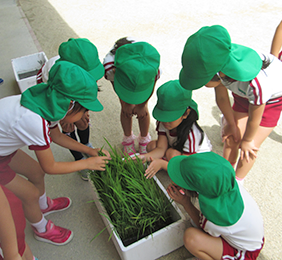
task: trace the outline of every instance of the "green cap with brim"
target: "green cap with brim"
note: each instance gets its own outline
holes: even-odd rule
[[[161,122],[171,122],[176,120],[180,118],[184,114],[188,107],[192,108],[194,110],[198,113],[198,107],[196,102],[192,98],[192,91],[184,89],[180,84],[178,80],[173,80],[165,83],[157,89],[157,96],[158,100],[153,110],[153,117],[157,120]]]
[[[136,43],[127,44],[122,46],[117,49],[115,56],[115,60],[114,64],[116,69],[115,68],[114,85],[115,91],[121,100],[127,103],[132,104],[140,104],[148,100],[152,93],[154,89],[155,82],[159,67],[160,63],[160,55],[154,47],[148,43],[144,42],[134,42]]]
[[[236,223],[242,215],[244,210],[244,205],[235,176],[234,169],[228,161],[222,157],[212,152],[207,152],[203,153],[199,153],[188,156],[176,156],[171,159],[168,164],[168,173],[172,181],[177,185],[185,189],[198,192],[199,196],[198,196],[200,208],[201,211],[206,218],[213,223],[220,226],[230,226]]]
[[[258,53],[252,49],[238,44],[232,44],[230,36],[227,30],[223,27],[219,25],[215,25],[211,26],[207,26],[203,27],[194,34],[189,37],[185,45],[182,57],[182,68],[179,75],[180,84],[186,89],[193,90],[200,88],[209,82],[217,72],[222,72],[233,79],[240,81],[249,81],[256,77],[261,69],[262,61]]]
[[[105,72],[103,64],[100,62],[99,58],[98,51],[95,45],[86,38],[79,38],[75,39],[71,37],[67,42],[63,42],[59,47],[59,53],[60,59],[58,60],[63,60],[71,62],[78,65],[90,73],[94,77],[96,81],[102,78]]]
[[[57,121],[63,119],[67,112],[71,101],[75,101],[81,104],[86,109],[97,112],[103,110],[103,107],[97,98],[98,88],[96,81],[93,76],[76,64],[65,61],[57,61],[52,67],[49,73],[49,78],[46,84],[42,83],[29,88],[22,93],[21,104],[32,111],[38,114],[48,121]]]

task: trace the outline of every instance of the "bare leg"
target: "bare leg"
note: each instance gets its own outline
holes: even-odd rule
[[[223,157],[229,161],[230,163],[234,163],[237,162],[238,155],[239,151],[239,145],[241,140],[238,140],[238,142],[235,142],[233,138],[233,136],[231,136],[227,138],[224,144],[223,153]],[[241,113],[233,111],[235,119],[240,130],[241,136],[242,137],[245,131],[246,126],[248,118],[248,114],[246,113]]]
[[[249,162],[246,162],[246,159],[242,160],[239,158],[238,164],[236,170],[236,176],[242,179],[242,178],[246,177],[246,176],[252,167],[255,162],[256,158],[252,157],[250,157]],[[266,138],[267,138],[274,128],[275,127],[271,128],[265,127],[260,126],[254,138],[255,145],[258,149],[259,148]]]
[[[6,185],[5,186],[15,194],[22,202],[24,212],[25,216],[29,222],[34,223],[35,223],[39,222],[42,218],[42,214],[39,205],[39,190],[30,182],[22,177],[18,175],[16,175],[14,179]]]
[[[185,231],[184,236],[184,244],[188,251],[192,253],[195,256],[203,260],[220,260],[222,256],[223,252],[223,246],[222,241],[220,237],[213,237],[199,229],[198,228],[190,227]]]
[[[139,128],[141,137],[146,137],[148,134],[150,122],[150,117],[147,105],[147,102],[144,107],[145,111],[146,111],[146,115],[145,116],[140,118],[138,117]]]
[[[33,260],[33,255],[30,248],[26,242],[26,248],[22,256],[22,260]]]
[[[39,196],[43,195],[45,191],[45,187],[44,178],[45,174],[42,169],[39,163],[32,158],[21,150],[18,150],[9,165],[13,171],[22,175],[28,178],[29,181],[35,185],[38,189],[40,193]]]
[[[166,152],[166,157],[168,161],[172,158],[176,156],[182,155],[181,154],[178,150],[171,148],[169,148]]]

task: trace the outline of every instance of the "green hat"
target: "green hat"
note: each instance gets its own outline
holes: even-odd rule
[[[180,84],[178,80],[172,80],[165,83],[157,89],[157,95],[158,99],[153,111],[153,117],[157,120],[161,122],[171,122],[176,120],[180,118],[184,113],[188,107],[194,109],[198,113],[197,104],[192,98],[192,91],[184,89]]]
[[[176,156],[171,159],[168,164],[168,173],[172,181],[179,186],[188,190],[199,192],[198,200],[199,199],[200,210],[207,219],[213,223],[220,226],[229,226],[235,224],[240,218],[244,210],[244,205],[235,176],[234,169],[228,161],[219,155],[212,152],[207,152],[203,153],[199,153],[188,156]]]
[[[63,60],[71,62],[81,67],[87,71],[97,80],[103,77],[105,72],[102,64],[99,59],[98,51],[95,45],[87,39],[83,38],[79,38],[75,39],[71,37],[67,42],[63,42],[59,47],[59,53],[60,59],[58,60]]]
[[[103,107],[97,98],[98,87],[95,79],[86,71],[76,64],[65,61],[57,61],[52,67],[49,73],[49,78],[46,84],[44,83],[39,84],[32,87],[23,92],[21,98],[21,104],[27,108],[38,114],[48,121],[54,121],[61,120],[66,115],[71,101],[75,101],[79,103],[84,107],[92,111],[101,111]]]
[[[184,88],[192,90],[200,88],[209,82],[216,73],[220,71],[222,72],[231,78],[240,81],[248,81],[254,79],[262,68],[262,61],[258,53],[252,49],[238,44],[232,44],[230,36],[227,30],[223,27],[219,25],[209,26],[203,27],[194,34],[189,37],[185,45],[182,57],[182,64],[183,68],[181,69],[179,77],[180,83]]]
[[[116,68],[115,73],[114,80],[114,84],[115,90],[120,99],[127,103],[132,104],[140,104],[146,101],[151,95],[153,91],[156,77],[158,73],[158,69],[160,64],[160,55],[154,47],[148,43],[144,42],[138,42],[124,45],[117,49],[115,56],[115,62],[114,64]]]

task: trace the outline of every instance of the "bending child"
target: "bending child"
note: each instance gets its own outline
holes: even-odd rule
[[[153,116],[157,121],[157,125],[158,139],[150,142],[147,147],[148,154],[139,155],[140,158],[145,161],[152,161],[146,170],[145,175],[147,178],[151,178],[161,169],[167,170],[168,161],[175,156],[182,155],[186,155],[188,156],[195,153],[211,151],[212,147],[209,140],[204,132],[197,122],[199,118],[197,103],[192,98],[192,91],[184,89],[177,80],[167,82],[158,88],[157,93],[158,100],[156,105],[153,110]],[[166,159],[162,159],[164,156]]]
[[[122,143],[125,154],[132,155],[136,153],[134,142],[135,136],[132,131],[132,119],[135,114],[138,120],[140,133],[138,138],[139,144],[139,153],[142,154],[146,153],[146,147],[151,139],[149,132],[150,118],[147,105],[150,98],[153,93],[156,81],[159,79],[160,75],[159,67],[160,63],[160,56],[157,50],[151,45],[145,42],[136,42],[133,38],[126,37],[118,40],[114,46],[104,59],[105,74],[105,78],[111,82],[116,93],[120,99],[121,109],[120,119],[124,135]]]
[[[51,69],[48,82],[39,84],[29,88],[21,94],[0,99],[0,183],[13,192],[22,202],[25,215],[27,219],[31,224],[36,239],[42,241],[58,245],[63,245],[69,242],[73,236],[72,231],[55,225],[51,220],[47,221],[44,215],[70,208],[71,200],[66,197],[51,199],[46,196],[44,178],[45,173],[50,174],[63,174],[88,169],[104,170],[106,164],[110,157],[106,156],[102,157],[98,156],[99,149],[93,149],[80,143],[61,133],[58,127],[59,121],[64,118],[65,122],[70,123],[78,121],[87,110],[100,111],[104,108],[97,99],[98,88],[95,80],[90,74],[80,67],[67,61],[57,61]],[[56,162],[50,147],[51,141],[63,147],[91,155],[93,157],[73,162]],[[19,148],[26,146],[35,151],[38,163]],[[26,179],[16,173],[23,175]],[[106,155],[110,154],[105,150]]]
[[[230,35],[224,27],[217,25],[207,27],[203,27],[193,35],[189,37],[183,51],[182,60],[183,67],[180,73],[180,82],[183,87],[190,90],[197,89],[205,85],[207,88],[215,88],[216,100],[217,104],[224,116],[224,124],[222,134],[222,140],[224,143],[223,155],[236,169],[236,178],[242,181],[250,170],[255,162],[259,148],[265,139],[267,138],[279,121],[282,109],[282,90],[280,82],[282,82],[282,63],[274,56],[270,54],[261,54],[250,48],[240,45],[231,43]],[[235,102],[231,108],[228,91],[229,89],[232,93]],[[237,160],[240,148],[240,155],[237,163]]]
[[[39,71],[37,75],[37,83],[47,82],[49,77],[49,71],[56,61],[61,60],[68,61],[73,63],[79,66],[89,72],[97,81],[103,77],[104,73],[104,68],[102,64],[99,59],[97,47],[87,39],[83,38],[70,38],[67,42],[63,42],[59,47],[59,55],[56,56],[48,60],[42,67]],[[63,133],[71,137],[73,139],[78,141],[77,136],[79,137],[79,141],[83,144],[93,148],[92,144],[89,141],[90,132],[89,121],[89,113],[87,110],[79,121],[72,123],[66,123],[63,118],[60,122]],[[79,160],[84,159],[90,156],[74,150],[70,150],[71,153],[76,161]],[[80,175],[83,180],[88,180],[87,173],[89,169],[85,169],[80,171]]]
[[[253,260],[257,258],[264,244],[264,237],[263,220],[258,206],[252,197],[241,185],[236,182],[234,170],[228,161],[222,157],[212,152],[208,152],[185,156],[179,156],[172,158],[168,164],[168,173],[171,179],[176,185],[170,184],[167,190],[170,197],[175,201],[183,206],[197,227],[191,227],[186,230],[184,234],[184,244],[188,251],[200,259],[205,260],[213,259],[218,260],[230,259]],[[197,192],[200,210],[193,205],[189,191]],[[184,189],[184,195],[178,190]]]

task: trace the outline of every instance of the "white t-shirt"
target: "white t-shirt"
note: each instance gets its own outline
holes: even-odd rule
[[[266,69],[260,71],[256,78],[250,82],[246,82],[236,81],[225,87],[230,90],[234,93],[244,98],[247,98],[250,104],[257,105],[261,105],[268,102],[270,103],[275,101],[273,99],[277,98],[282,96],[282,65],[281,61],[274,56],[270,54],[264,56],[270,59],[271,63]],[[263,55],[260,55],[262,58],[263,60]]]
[[[58,122],[49,122],[41,117],[41,116],[28,109],[24,107],[20,104],[21,95],[15,95],[0,99],[0,156],[6,156],[11,154],[22,147],[27,146],[32,150],[44,150],[50,147],[51,139],[49,135],[51,128],[57,127]]]
[[[221,237],[230,245],[243,253],[246,251],[254,251],[261,248],[263,241],[264,236],[263,219],[261,213],[257,204],[248,192],[244,188],[241,184],[238,184],[239,188],[244,204],[244,209],[243,213],[241,217],[234,225],[225,227],[219,226],[214,224],[205,218],[201,212],[200,224],[201,228],[210,235],[214,237]]]
[[[49,72],[51,68],[60,57],[58,54],[57,56],[53,57],[50,59],[44,64],[43,65],[39,71],[37,75],[37,84],[44,82],[45,84],[48,80],[49,76]]]
[[[208,152],[212,151],[212,146],[209,139],[208,138],[204,132],[204,136],[203,141],[201,145],[199,143],[202,137],[201,133],[195,124],[193,124],[187,137],[187,139],[184,145],[183,150],[183,154],[189,155],[197,153]],[[168,142],[169,146],[171,147],[177,139],[177,135],[172,133],[166,128],[164,126],[161,122],[157,121],[157,126],[156,130],[158,133],[158,135],[166,135]]]

